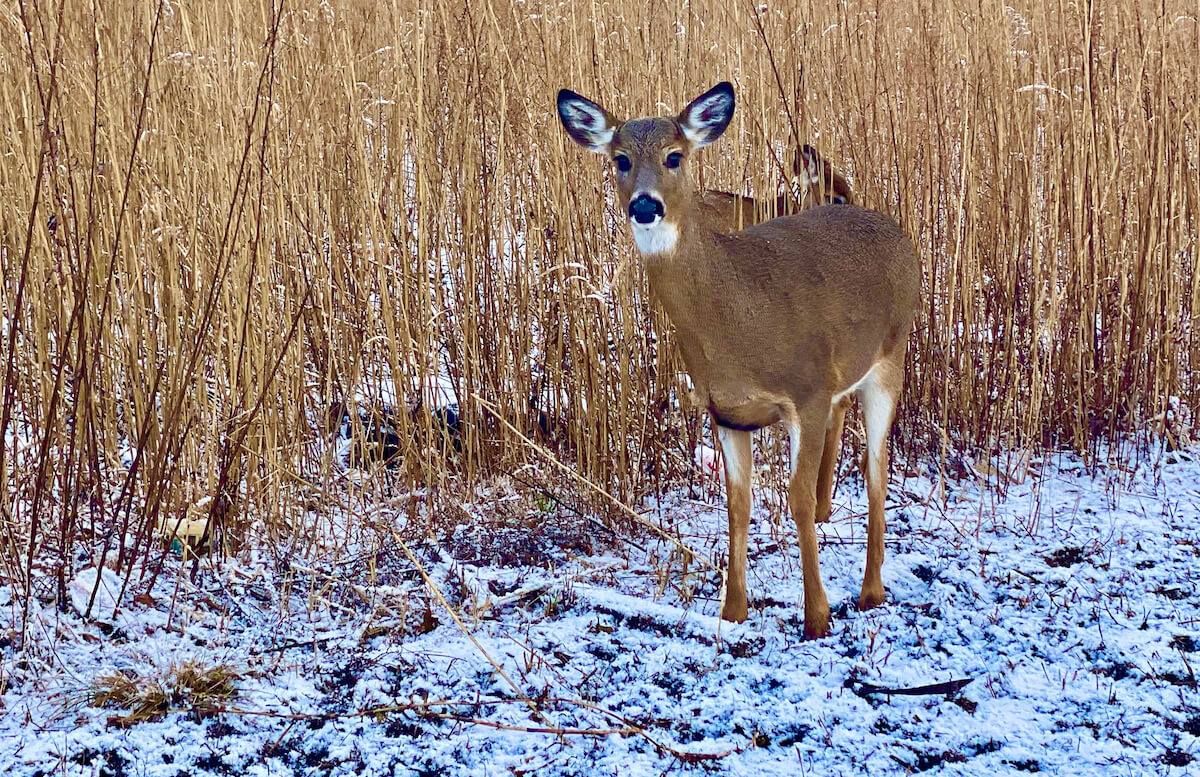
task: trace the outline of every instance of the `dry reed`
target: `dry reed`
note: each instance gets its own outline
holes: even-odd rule
[[[80,565],[106,563],[134,583],[164,554],[153,527],[206,498],[222,550],[290,536],[335,478],[311,443],[331,404],[391,406],[403,455],[397,482],[426,494],[426,510],[537,456],[522,437],[535,438],[604,492],[625,501],[693,476],[690,451],[703,432],[703,417],[685,403],[669,333],[637,273],[618,273],[632,252],[602,161],[578,152],[557,125],[551,99],[567,85],[626,115],[668,112],[720,78],[734,81],[740,104],[728,137],[702,154],[696,174],[703,186],[772,197],[792,147],[810,141],[849,176],[862,203],[891,213],[916,240],[926,276],[896,440],[903,456],[934,459],[949,452],[1068,447],[1085,452],[1120,434],[1159,433],[1180,444],[1200,398],[1193,375],[1200,348],[1191,320],[1200,303],[1195,231],[1200,204],[1200,6],[1194,0],[1056,3],[971,0],[786,4],[455,2],[82,3],[21,1],[0,6],[0,259],[3,263],[0,446],[1,567],[19,603],[59,598]],[[437,444],[437,408],[450,400],[459,404],[462,452]]]

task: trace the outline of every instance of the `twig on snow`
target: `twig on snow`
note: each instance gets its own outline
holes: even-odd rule
[[[858,696],[875,695],[905,695],[909,696],[924,695],[939,695],[952,696],[974,680],[976,678],[965,678],[944,682],[905,688],[890,688],[863,682],[856,682],[852,687],[853,692]]]

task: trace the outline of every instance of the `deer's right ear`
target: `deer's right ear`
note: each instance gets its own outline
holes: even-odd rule
[[[797,157],[794,165],[796,174],[800,177],[803,185],[808,186],[818,185],[821,178],[823,160],[817,150],[809,144],[805,144],[802,149],[802,157]]]
[[[568,89],[561,89],[557,97],[557,108],[560,119],[568,134],[578,143],[589,150],[599,153],[607,153],[614,134],[617,123],[604,108]]]

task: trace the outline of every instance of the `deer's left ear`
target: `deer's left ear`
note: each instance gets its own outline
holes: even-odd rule
[[[720,83],[691,102],[677,117],[677,121],[688,140],[696,147],[704,146],[716,140],[726,129],[731,121],[735,106],[735,99],[732,84],[726,81]]]

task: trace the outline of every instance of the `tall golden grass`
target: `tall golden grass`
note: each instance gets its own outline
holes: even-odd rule
[[[152,551],[151,527],[200,503],[219,520],[222,546],[292,535],[298,514],[321,513],[332,471],[311,443],[331,403],[393,403],[406,452],[397,478],[436,505],[495,473],[514,472],[540,455],[510,428],[522,429],[593,482],[626,499],[688,477],[703,418],[686,404],[668,329],[648,298],[602,161],[575,148],[558,126],[552,97],[566,85],[626,116],[672,112],[720,78],[734,81],[740,105],[727,137],[699,157],[700,185],[772,197],[797,143],[812,142],[850,177],[861,202],[892,214],[916,241],[926,281],[895,442],[907,456],[937,458],[948,451],[1061,446],[1086,451],[1118,434],[1186,432],[1178,419],[1197,408],[1197,217],[1200,212],[1200,4],[1193,0],[990,2],[660,3],[440,2],[90,3],[9,1],[0,6],[0,256],[3,262],[1,487],[3,572],[22,597],[60,595],[76,567],[101,559],[127,574]],[[432,443],[440,385],[460,404],[462,453]]]

